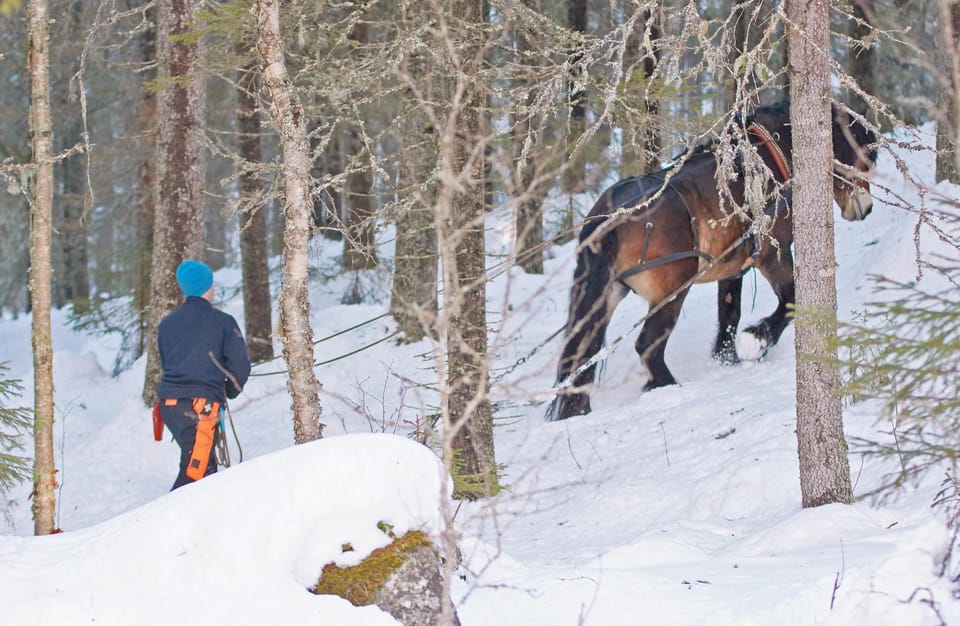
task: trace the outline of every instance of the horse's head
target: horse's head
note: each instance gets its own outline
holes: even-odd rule
[[[863,220],[872,211],[873,203],[870,189],[869,178],[877,159],[876,134],[857,120],[852,120],[845,111],[840,111],[834,106],[832,110],[832,137],[835,157],[839,164],[834,167],[834,197],[841,210],[841,214],[844,219],[851,221]]]
[[[835,200],[840,207],[842,217],[849,221],[863,220],[872,210],[873,203],[870,191],[869,178],[877,158],[876,135],[859,121],[850,117],[847,113],[834,106],[831,109],[833,150],[836,163],[833,174]],[[792,155],[792,140],[789,101],[756,108],[747,123],[757,124],[766,130],[770,143],[775,143],[785,155]]]

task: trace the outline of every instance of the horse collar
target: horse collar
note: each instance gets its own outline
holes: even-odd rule
[[[785,156],[782,150],[769,131],[763,126],[753,121],[748,127],[747,130],[759,138],[760,142],[767,150],[774,162],[785,183],[791,178],[790,169]]]

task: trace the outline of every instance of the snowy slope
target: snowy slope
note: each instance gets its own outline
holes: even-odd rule
[[[465,558],[453,591],[464,626],[501,625],[544,626],[850,624],[908,626],[960,622],[960,605],[936,573],[949,532],[929,506],[941,475],[881,507],[868,502],[801,510],[794,424],[793,327],[763,361],[723,367],[709,357],[716,317],[714,285],[694,287],[666,355],[681,385],[640,394],[645,378],[632,347],[646,305],[634,295],[621,304],[610,328],[611,350],[589,415],[554,424],[542,421],[560,341],[544,342],[564,322],[574,245],[555,248],[542,278],[509,269],[492,282],[488,292],[497,407],[496,451],[508,489],[493,501],[462,505],[455,518]],[[0,624],[179,624],[189,614],[222,624],[387,624],[393,620],[376,609],[356,609],[339,600],[312,598],[303,591],[324,560],[358,532],[375,545],[369,520],[388,515],[402,526],[435,528],[440,479],[428,453],[402,438],[437,406],[434,392],[415,383],[435,383],[430,343],[400,346],[390,340],[316,370],[324,386],[325,441],[295,450],[281,361],[261,366],[232,409],[246,461],[197,486],[167,494],[179,457],[175,444],[152,442],[149,413],[139,401],[143,361],[115,379],[107,376],[116,346],[69,331],[61,312],[54,315],[61,536],[33,539],[24,485],[0,543]],[[914,279],[916,215],[894,207],[896,194],[916,209],[922,202],[887,156],[881,156],[874,214],[862,223],[837,223],[839,314],[848,319],[874,298],[868,273]],[[349,307],[337,303],[347,278],[313,286],[315,337],[322,338],[363,321],[374,321],[317,346],[318,359],[330,359],[383,338],[395,330],[383,303]],[[30,404],[29,319],[0,320],[0,356],[27,387],[23,404]],[[766,315],[776,304],[763,279],[746,279],[744,326]],[[844,418],[849,436],[873,434],[882,426],[876,405],[848,406]],[[870,490],[891,467],[850,455],[858,494]],[[489,249],[501,251],[510,239],[509,220],[500,214],[490,220]],[[932,180],[932,154],[908,154],[912,176]],[[919,244],[924,255],[946,252],[939,240],[922,230]],[[238,271],[225,269],[216,280],[227,287],[239,282]],[[323,263],[337,253],[334,244],[322,244],[316,256]],[[223,308],[242,318],[239,298]],[[385,433],[370,440],[354,434]]]

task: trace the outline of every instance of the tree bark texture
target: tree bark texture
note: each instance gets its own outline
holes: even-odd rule
[[[483,141],[479,135],[481,95],[477,92],[473,77],[482,61],[477,34],[482,23],[481,0],[464,0],[456,4],[453,13],[459,21],[453,36],[455,49],[459,53],[454,62],[456,74],[450,112],[441,137],[441,187],[438,205],[441,239],[440,245],[443,271],[447,361],[445,394],[447,434],[452,434],[452,466],[457,479],[458,497],[480,498],[497,492],[497,479],[494,453],[492,410],[489,399],[489,366],[487,353],[485,251],[483,225],[485,216],[482,191]]]
[[[941,58],[940,63],[945,72],[946,78],[940,88],[939,101],[940,116],[937,125],[936,148],[936,181],[946,180],[956,184],[960,183],[960,152],[956,149],[960,140],[960,100],[957,96],[957,89],[960,84],[960,5],[948,0],[940,0]]]
[[[791,123],[793,131],[795,264],[797,305],[816,313],[813,317],[827,321],[814,324],[797,324],[796,331],[797,432],[802,505],[808,507],[837,502],[850,503],[852,496],[846,441],[844,437],[838,373],[833,365],[837,351],[827,348],[830,337],[836,337],[836,295],[832,179],[833,161],[829,74],[829,0],[792,0],[788,3],[790,76],[791,80]]]
[[[53,306],[59,308],[71,303],[74,313],[83,313],[88,309],[90,292],[88,245],[89,236],[85,212],[87,164],[79,153],[59,161],[54,169],[55,193],[58,200],[55,208],[53,227],[58,236],[53,240]],[[75,94],[71,94],[69,77],[74,77],[80,69],[80,54],[84,40],[85,18],[84,3],[70,3],[64,10],[56,11],[61,40],[50,56],[56,56],[59,50],[60,61],[51,68],[51,107],[58,110],[69,111]],[[63,153],[83,142],[83,128],[81,115],[70,115],[59,121],[58,134],[53,143],[53,151]]]
[[[90,285],[88,266],[89,262],[87,243],[88,239],[88,231],[85,217],[84,200],[85,194],[84,165],[75,157],[63,160],[60,168],[62,176],[59,182],[59,194],[60,206],[55,219],[55,229],[59,236],[59,243],[55,263],[57,270],[54,274],[54,282],[56,289],[54,300],[60,307],[70,302],[75,313],[85,312],[89,307]],[[67,149],[80,139],[80,131],[77,127],[68,139],[69,145],[62,146]]]
[[[55,529],[56,495],[56,478],[53,435],[54,411],[53,354],[51,332],[51,319],[53,178],[52,131],[49,74],[49,14],[46,0],[29,0],[28,5],[28,60],[31,89],[30,127],[34,178],[32,186],[30,264],[29,288],[32,301],[32,342],[34,381],[34,449],[33,499],[34,533],[38,535],[51,534]]]
[[[850,74],[864,94],[871,96],[877,95],[876,78],[877,67],[874,30],[870,24],[870,20],[873,14],[873,0],[855,0],[852,9],[853,20],[849,24],[851,39],[857,43],[850,48]],[[860,93],[852,93],[848,104],[856,111],[868,115],[868,120],[875,123],[878,121],[868,105],[866,100]]]
[[[769,40],[769,30],[778,19],[775,4],[772,0],[734,0],[731,19],[734,25],[732,46],[729,52],[729,65],[737,71],[726,80],[726,106],[732,109],[738,101],[746,97],[755,105],[765,105],[781,101],[783,97],[783,85],[781,80],[763,79],[756,71],[760,65],[766,65],[772,72],[782,69],[782,53],[777,51],[783,47]]]
[[[175,276],[176,267],[185,259],[205,260],[205,185],[206,163],[203,144],[204,140],[206,97],[204,65],[206,50],[202,36],[194,42],[177,37],[191,33],[193,12],[199,5],[199,0],[159,0],[157,7],[157,63],[158,71],[157,120],[158,124],[156,205],[149,313],[148,352],[143,393],[144,402],[150,407],[156,400],[156,388],[161,374],[155,334],[160,320],[180,304],[182,297]]]
[[[323,238],[340,242],[344,237],[344,194],[339,184],[328,182],[318,189],[313,189],[313,225]],[[311,154],[315,155],[311,164],[311,175],[314,181],[332,181],[340,178],[344,172],[343,143],[339,138],[332,138],[324,144],[317,138],[311,138]]]
[[[642,13],[633,17],[635,21],[628,38],[623,56],[624,75],[622,88],[626,96],[618,111],[618,121],[622,134],[622,154],[619,172],[621,178],[645,174],[660,169],[660,152],[662,148],[660,139],[659,104],[655,94],[658,88],[650,83],[662,55],[658,41],[662,36],[662,7],[658,5],[653,9],[634,8]]]
[[[376,228],[376,205],[374,191],[373,173],[369,164],[371,160],[369,154],[372,146],[368,145],[362,120],[347,121],[345,132],[345,141],[347,145],[348,165],[345,199],[345,223],[346,229],[344,238],[343,267],[345,271],[372,269],[377,266],[377,258],[375,236]],[[369,43],[367,16],[365,15],[358,20],[351,33],[350,38],[359,49]]]
[[[321,410],[319,395],[321,387],[314,373],[313,335],[310,320],[308,257],[312,205],[309,182],[310,161],[304,114],[299,98],[290,81],[284,61],[279,21],[279,0],[257,0],[257,49],[261,57],[263,78],[272,100],[270,114],[279,134],[282,148],[285,229],[284,234],[284,260],[280,299],[280,325],[283,338],[283,354],[288,371],[288,390],[291,396],[294,421],[294,439],[297,444],[322,438]]]
[[[135,262],[136,281],[133,294],[134,304],[138,317],[138,347],[135,357],[139,358],[146,351],[151,340],[149,333],[149,313],[154,224],[156,211],[156,166],[155,162],[156,150],[148,151],[138,151],[138,185],[134,195],[135,227],[137,243]],[[143,144],[155,145],[157,133],[157,97],[151,89],[141,89],[139,96],[139,109],[138,130]],[[140,62],[148,68],[156,62],[156,29],[150,26],[138,35]],[[151,7],[146,14],[150,23],[155,23],[156,9]],[[151,79],[157,78],[155,71],[146,75]]]
[[[427,111],[423,110],[422,102],[434,102],[434,87],[430,77],[429,55],[420,53],[406,60],[404,70],[410,85],[405,93],[401,148],[398,177],[400,213],[397,219],[393,285],[391,294],[390,311],[403,335],[405,341],[414,342],[436,334],[438,271],[437,231],[433,211],[436,200],[437,132]]]
[[[575,46],[569,53],[571,73],[567,83],[568,122],[566,132],[566,151],[568,162],[562,177],[563,186],[565,193],[577,193],[585,190],[586,158],[584,147],[576,148],[577,144],[586,131],[586,116],[588,95],[583,82],[587,79],[586,69],[582,67],[583,53],[579,46]],[[566,0],[568,29],[582,36],[586,33],[588,21],[588,0]]]
[[[390,311],[407,342],[416,342],[427,336],[434,336],[437,312],[438,260],[436,227],[430,205],[412,204],[398,218],[396,227],[397,231],[394,277],[391,295]]]
[[[541,55],[542,45],[533,29],[525,25],[518,29],[516,45],[519,62],[529,68],[527,75],[521,79],[525,82],[526,95],[515,117],[513,139],[514,161],[515,166],[513,186],[513,193],[515,204],[515,246],[516,262],[526,273],[543,274],[544,254],[543,202],[546,192],[542,174],[544,146],[540,136],[545,130],[545,120],[543,114],[536,111],[537,106],[535,90],[539,76],[538,69],[544,61]],[[539,10],[536,0],[524,0],[526,6],[532,10]]]
[[[267,209],[264,203],[263,183],[256,168],[262,161],[260,117],[258,109],[259,74],[256,62],[251,60],[237,72],[237,103],[238,151],[246,167],[239,177],[240,205],[240,238],[246,344],[251,361],[255,363],[269,360],[274,357],[272,337],[272,300],[270,292],[267,240]],[[246,44],[239,44],[236,52],[246,55],[250,49]]]
[[[376,215],[376,207],[373,178],[371,170],[365,163],[369,163],[368,148],[362,136],[362,129],[355,123],[351,123],[345,130],[345,142],[348,146],[349,162],[345,194],[345,225],[343,257],[343,270],[348,271],[370,269],[377,267],[377,258],[375,237]]]

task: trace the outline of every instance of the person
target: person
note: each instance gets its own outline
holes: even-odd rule
[[[216,439],[219,431],[220,411],[227,400],[239,396],[249,376],[251,367],[244,339],[236,321],[232,316],[213,307],[214,290],[212,270],[203,262],[185,259],[176,269],[176,280],[186,300],[159,323],[157,338],[162,375],[157,391],[159,415],[181,449],[180,468],[171,491],[217,471]]]

